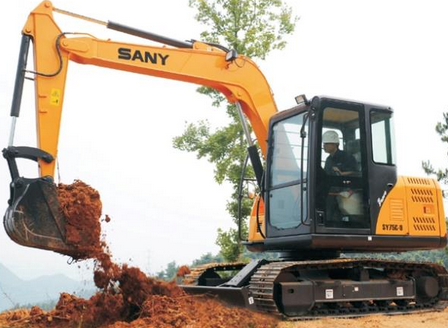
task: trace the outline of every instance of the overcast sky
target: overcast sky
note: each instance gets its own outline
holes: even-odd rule
[[[210,106],[209,100],[195,92],[196,86],[179,82],[70,63],[59,148],[61,182],[68,183],[80,178],[101,192],[104,212],[113,220],[105,225],[106,239],[117,262],[130,262],[153,274],[174,259],[179,264],[189,263],[207,252],[217,253],[216,230],[229,228],[233,223],[224,209],[231,190],[214,182],[212,166],[194,155],[172,149],[171,139],[182,133],[185,123],[207,118],[216,127],[226,119],[224,112]],[[285,51],[275,51],[263,62],[257,61],[272,87],[279,110],[293,107],[295,95],[305,94],[310,98],[318,94],[387,105],[395,109],[398,168],[401,175],[423,175],[420,161],[430,159],[438,166],[446,165],[446,150],[433,128],[448,108],[446,93],[448,89],[448,21],[446,17],[448,6],[444,1],[350,1],[318,0],[290,1],[296,15],[301,17]],[[104,20],[111,20],[182,40],[197,39],[202,28],[196,21],[187,0],[144,1],[140,0],[115,1],[57,0],[53,4],[59,8]],[[2,148],[7,146],[10,128],[9,114],[20,42],[20,33],[28,14],[40,2],[29,0],[4,1],[0,17],[3,47],[0,55],[0,143]],[[12,242],[0,228],[0,262],[25,279],[62,272],[76,279],[90,279],[91,272],[85,264],[68,266],[66,257],[46,251],[22,247]],[[14,145],[35,145],[33,84],[26,81],[26,88]],[[143,44],[148,42],[59,15],[54,15],[61,29],[67,32],[88,32],[98,37]],[[6,202],[9,197],[9,172],[5,160],[0,171],[0,204],[6,209]],[[35,164],[23,164],[21,173],[31,175],[37,172]]]

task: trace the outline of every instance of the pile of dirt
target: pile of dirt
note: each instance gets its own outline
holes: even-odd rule
[[[186,276],[186,275],[191,273],[191,271],[189,267],[184,265],[180,267],[179,268],[176,274],[176,277],[182,278]]]
[[[105,246],[101,240],[101,224],[99,219],[102,212],[102,204],[100,198],[99,192],[85,183],[79,180],[75,180],[73,184],[59,184],[57,189],[58,193],[58,199],[61,211],[66,220],[66,242],[75,249],[64,253],[77,260],[91,258],[96,258],[96,255],[101,254],[102,250]]]
[[[87,327],[91,328],[102,327],[114,328],[131,327],[156,327],[160,328],[177,327],[212,327],[216,328],[251,327],[275,327],[278,322],[275,318],[238,308],[231,308],[207,296],[189,296],[173,282],[159,281],[147,276],[139,269],[126,264],[120,265],[113,262],[106,243],[101,240],[101,202],[99,192],[79,180],[70,185],[60,185],[58,189],[61,208],[67,220],[67,238],[77,250],[73,256],[76,260],[90,258],[95,259],[94,272],[94,281],[99,290],[94,296],[87,300],[66,293],[62,293],[54,310],[47,312],[35,307],[29,311],[23,310],[4,313],[0,318],[11,327],[49,328],[72,327]],[[188,267],[183,267],[177,274],[181,276],[189,272]],[[107,215],[105,221],[111,221]]]
[[[149,328],[153,327],[162,328],[182,327],[225,328],[250,327],[269,328],[276,327],[278,322],[276,318],[250,311],[245,309],[229,307],[217,300],[206,296],[193,296],[187,294],[173,282],[165,282],[156,280],[147,276],[137,268],[125,265],[119,266],[115,265],[112,271],[95,270],[96,283],[102,285],[103,289],[88,300],[82,299],[66,293],[61,294],[60,298],[54,310],[46,312],[37,307],[28,310],[21,310],[3,313],[0,317],[0,326],[3,321],[7,327],[20,327],[37,328],[87,327],[118,328]],[[110,281],[105,278],[108,274],[112,277]]]

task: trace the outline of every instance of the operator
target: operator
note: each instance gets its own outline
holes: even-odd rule
[[[348,153],[344,151],[339,149],[339,136],[335,131],[329,130],[324,133],[322,137],[323,147],[325,152],[329,154],[326,160],[324,168],[325,172],[329,175],[335,175],[344,176],[354,174],[357,170],[357,164],[356,160],[353,156]]]
[[[339,149],[339,137],[336,131],[328,130],[322,136],[322,140],[324,151],[329,154],[325,162],[324,170],[327,176],[346,176],[354,174],[357,170],[357,163],[355,158],[347,152]],[[331,222],[337,222],[341,220],[343,216],[338,204],[337,197],[340,197],[341,192],[346,191],[343,188],[329,185],[327,185],[326,196],[325,195],[326,222],[332,226]],[[330,180],[326,183],[331,183]],[[339,225],[338,223],[335,227]]]

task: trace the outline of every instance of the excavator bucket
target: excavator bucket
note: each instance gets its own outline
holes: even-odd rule
[[[84,239],[87,232],[78,231],[72,227],[75,231],[76,239],[67,240],[67,228],[69,223],[64,216],[59,204],[57,188],[51,176],[47,176],[34,179],[28,179],[20,176],[16,160],[20,158],[32,160],[41,163],[50,163],[55,160],[50,153],[37,148],[22,146],[13,146],[13,140],[16,120],[19,116],[23,88],[25,77],[28,53],[31,37],[24,34],[22,38],[11,112],[12,122],[9,146],[3,150],[3,156],[7,160],[12,180],[10,187],[10,198],[8,202],[9,206],[4,217],[4,226],[9,237],[17,243],[26,246],[49,250],[71,256],[76,259],[87,257],[87,251],[93,246],[84,244],[90,243],[90,239]]]
[[[11,203],[6,212],[4,219],[5,228],[10,238],[21,245],[55,251],[61,253],[70,253],[76,250],[71,246],[66,244],[66,221],[59,207],[56,185],[51,181],[47,181],[44,179],[39,179],[29,180],[23,179],[19,182],[19,186],[13,186]]]
[[[45,177],[33,179],[24,178],[19,176],[15,160],[18,157],[25,157],[29,159],[43,159],[39,150],[27,147],[9,147],[2,152],[8,162],[12,177],[12,181],[10,185],[11,196],[8,202],[9,204],[4,217],[4,226],[7,233],[12,240],[21,245],[53,251],[78,258],[82,257],[81,246],[67,241],[67,220],[64,216],[58,200],[57,186],[51,177]],[[54,160],[51,157],[47,160]]]

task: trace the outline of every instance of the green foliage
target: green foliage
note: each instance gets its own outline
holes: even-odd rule
[[[359,255],[360,254],[355,254],[345,255],[348,257],[363,257],[383,259],[394,260],[406,261],[419,262],[430,262],[440,264],[448,268],[448,249],[447,248],[443,249],[434,250],[426,251],[416,251],[392,254],[388,253],[381,253],[365,254]]]
[[[178,271],[180,267],[175,261],[171,261],[173,262],[168,263],[166,268],[155,274],[156,278],[161,280],[170,281],[174,280]],[[193,261],[189,267],[192,268],[196,267],[200,265],[211,263],[218,263],[223,262],[223,258],[220,254],[216,255],[212,255],[209,251],[209,253],[203,254],[200,258]]]
[[[156,277],[159,279],[167,281],[170,281],[174,279],[179,269],[179,267],[174,260],[173,262],[168,263],[166,269],[156,273]]]
[[[435,175],[438,181],[444,184],[444,185],[448,185],[448,168],[440,168],[436,170],[433,166],[429,160],[422,162],[422,166],[425,172],[429,175]],[[448,143],[448,112],[443,114],[444,122],[438,122],[435,128],[436,132],[441,136],[441,142]],[[443,195],[446,199],[448,196],[447,191],[443,191]],[[445,258],[448,253],[448,245],[445,249]],[[448,266],[448,261],[443,262],[447,268]],[[448,224],[448,217],[447,219],[447,226]]]
[[[166,268],[156,273],[155,276],[158,279],[167,281],[171,281],[176,278],[176,275],[180,267],[175,261],[173,261],[167,264]],[[220,254],[216,255],[212,255],[209,251],[209,253],[203,254],[200,258],[193,261],[191,265],[188,267],[193,268],[203,264],[224,262],[223,258]]]
[[[208,122],[202,120],[196,124],[192,123],[188,124],[183,134],[173,139],[174,148],[185,151],[197,153],[198,159],[205,157],[211,162],[215,164],[215,180],[221,184],[226,178],[233,183],[238,183],[241,170],[241,165],[245,158],[245,153],[244,140],[239,122],[232,122],[227,126],[219,129],[213,133],[210,133],[210,128]]]
[[[290,34],[294,31],[297,18],[293,16],[291,8],[283,4],[281,0],[190,0],[190,6],[197,10],[196,19],[208,28],[200,34],[203,40],[210,42],[228,45],[239,53],[244,54],[249,57],[264,59],[268,53],[275,49],[282,49],[287,45],[284,36]]]
[[[213,255],[209,252],[210,253],[203,254],[200,258],[193,261],[191,265],[191,267],[196,267],[200,265],[211,263],[219,263],[224,261],[223,257],[219,254],[217,255]]]
[[[429,160],[422,162],[422,166],[425,172],[430,175],[435,175],[438,181],[444,184],[448,184],[448,168],[443,168],[435,169]],[[448,113],[443,113],[444,122],[438,122],[436,125],[436,131],[440,136],[443,143],[448,143]],[[445,197],[448,195],[444,195]]]
[[[40,308],[45,311],[50,311],[54,309],[57,303],[57,300],[49,300],[51,301],[43,302],[17,305],[10,309],[10,310],[25,309],[30,309],[35,306],[39,307]]]
[[[284,37],[294,31],[297,18],[293,16],[291,8],[283,4],[281,0],[190,0],[190,6],[197,10],[196,20],[205,25],[205,31],[201,33],[202,39],[206,42],[218,43],[247,56],[253,58],[265,59],[269,52],[275,49],[283,49],[286,44]],[[226,110],[230,121],[226,126],[219,128],[212,132],[209,122],[188,123],[183,134],[173,139],[173,146],[179,150],[197,153],[197,158],[205,158],[215,165],[215,180],[219,183],[226,181],[230,182],[234,191],[226,206],[236,225],[238,220],[238,186],[246,155],[246,143],[236,108],[234,104],[226,104]],[[237,228],[226,231],[218,230],[217,244],[221,247],[221,253],[226,261],[238,260],[242,251],[239,241]],[[198,92],[210,97],[212,101],[212,106],[219,107],[224,103],[225,97],[216,90],[205,87],[199,87]],[[242,235],[247,234],[247,217],[250,212],[250,201],[244,199],[242,209],[242,216],[244,220],[242,227]],[[246,177],[253,178],[253,171],[249,168]]]
[[[256,252],[250,252],[246,249],[245,249],[242,254],[242,258],[244,262],[249,262],[252,260],[259,260],[263,259],[272,261],[279,260],[279,253],[273,252],[260,252],[254,253]]]
[[[223,231],[222,229],[218,229],[218,236],[216,240],[217,245],[220,246],[220,253],[226,261],[230,262],[234,262],[238,261],[243,250],[243,246],[239,243],[238,234],[238,230],[232,228],[227,231]]]

